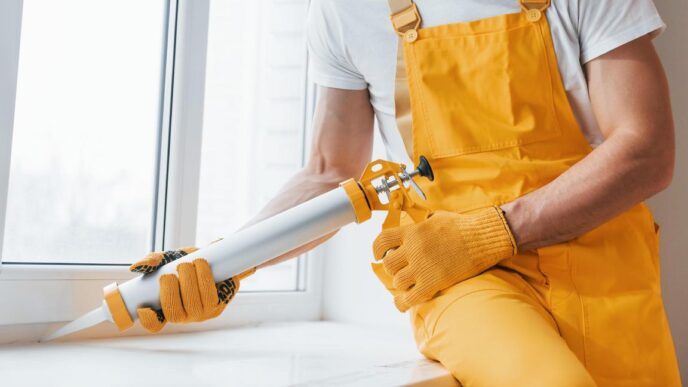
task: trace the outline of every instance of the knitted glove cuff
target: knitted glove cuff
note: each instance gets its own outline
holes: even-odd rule
[[[479,256],[487,265],[486,267],[492,266],[498,262],[517,253],[517,245],[502,211],[498,206],[492,206],[466,216],[463,220],[470,223],[470,227],[474,230],[472,241],[466,246],[469,250],[469,256]]]

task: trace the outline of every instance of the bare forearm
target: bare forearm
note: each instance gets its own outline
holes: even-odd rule
[[[314,173],[305,168],[292,177],[282,188],[278,194],[274,197],[263,207],[259,213],[248,222],[246,226],[252,225],[320,195],[337,187],[341,180],[338,175],[327,175]]]
[[[279,193],[244,227],[247,227],[275,215],[311,199],[338,187],[339,183],[346,179],[346,178],[337,173],[319,173],[308,168],[304,169],[288,181]],[[277,264],[296,257],[313,249],[334,236],[336,232],[333,232],[275,258],[258,267],[261,268]]]
[[[290,179],[281,190],[245,227],[252,225],[311,199],[320,195],[337,187],[340,180],[337,176],[324,174],[313,173],[306,168]],[[299,247],[258,267],[264,267],[276,264],[295,257],[304,253],[318,246],[334,235],[334,232],[307,244]]]
[[[372,150],[373,114],[367,90],[341,90],[321,87],[319,100],[314,119],[314,134],[310,158],[306,166],[286,183],[280,191],[246,226],[254,224],[331,190],[337,187],[340,182],[352,177],[357,177],[370,159]],[[332,233],[289,252],[268,262],[261,266],[269,266],[297,256],[316,247],[331,237]]]
[[[502,206],[520,250],[527,250],[570,240],[596,227],[637,203],[653,195],[669,184],[673,160],[666,160],[666,154],[654,154],[641,146],[634,145],[634,139],[619,135],[608,139],[584,159],[552,182],[540,189]]]

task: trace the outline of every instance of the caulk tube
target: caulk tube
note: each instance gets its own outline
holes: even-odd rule
[[[197,258],[204,258],[210,263],[216,283],[235,276],[296,248],[354,222],[362,222],[370,218],[370,210],[361,187],[353,180],[348,180],[335,189],[235,233],[217,242],[163,266],[155,272],[137,277],[120,285],[113,283],[105,288],[104,314],[122,330],[129,328],[137,317],[137,308],[144,307],[160,308],[159,297],[159,276],[176,272],[177,265],[184,262],[190,262]]]

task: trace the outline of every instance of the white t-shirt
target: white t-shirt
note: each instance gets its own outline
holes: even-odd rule
[[[309,49],[311,79],[320,86],[343,89],[361,90],[368,88],[382,138],[385,143],[389,158],[395,161],[409,163],[401,136],[396,127],[394,111],[394,85],[397,43],[398,38],[391,25],[387,0],[312,0],[309,12],[307,36]],[[604,141],[593,114],[582,64],[648,33],[658,34],[666,27],[651,0],[552,0],[552,4],[546,13],[550,26],[560,71],[569,100],[583,132],[593,148]],[[423,27],[475,20],[520,11],[519,0],[416,0],[422,19]]]

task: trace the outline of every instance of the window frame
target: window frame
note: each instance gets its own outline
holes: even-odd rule
[[[4,235],[10,166],[14,119],[16,90],[18,70],[19,49],[23,4],[23,0],[11,0],[0,3],[0,51],[8,54],[0,56],[0,236]],[[2,267],[2,250],[4,238],[0,237],[0,270]]]
[[[156,250],[194,244],[195,240],[200,169],[205,88],[205,76],[210,0],[167,0],[166,30],[163,50],[160,111],[155,184],[153,202],[151,249]],[[16,325],[31,324],[47,325],[51,323],[69,321],[100,305],[103,287],[114,281],[122,282],[136,276],[127,271],[126,265],[95,264],[52,264],[2,263],[2,248],[10,164],[23,0],[8,0],[0,4],[0,51],[11,53],[0,60],[0,85],[10,85],[0,88],[0,294],[19,295],[14,297],[0,297],[0,328]],[[275,320],[318,320],[321,316],[322,260],[312,258],[322,254],[319,249],[299,259],[296,291],[261,291],[240,293],[232,304],[232,313],[224,313],[211,325],[220,326]],[[306,144],[311,132],[311,119],[315,106],[315,88],[304,75],[304,109],[302,126],[303,162],[307,156]],[[5,329],[0,329],[0,343],[3,339]],[[36,304],[36,300],[42,300],[35,308],[26,306]],[[36,339],[31,333],[26,339]],[[309,0],[303,0],[306,7]]]

